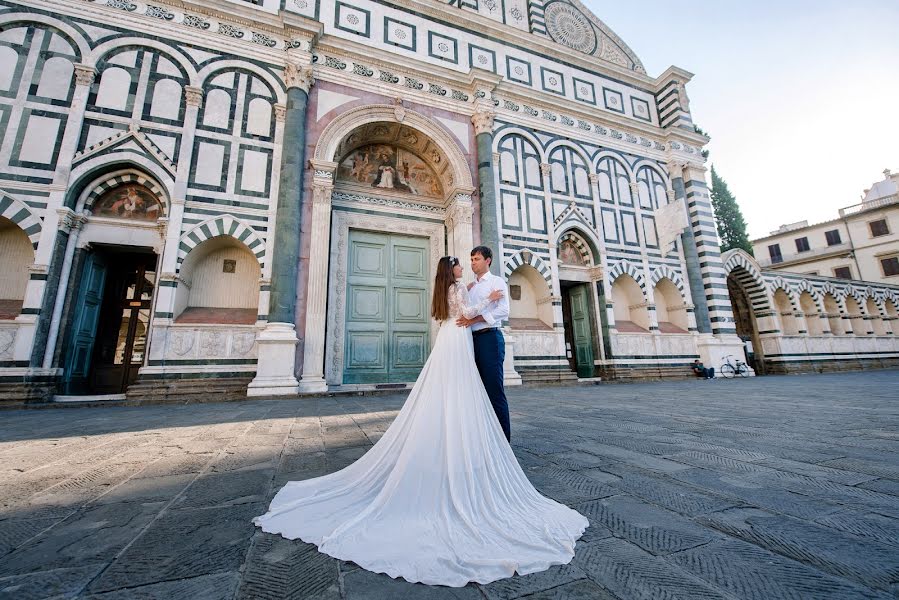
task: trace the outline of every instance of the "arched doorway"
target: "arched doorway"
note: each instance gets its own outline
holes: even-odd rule
[[[163,239],[160,235],[159,220],[166,216],[166,203],[160,187],[142,174],[127,172],[105,177],[86,189],[76,207],[84,219],[84,224],[73,242],[77,245],[72,261],[73,276],[67,291],[67,300],[60,324],[61,362],[64,369],[63,389],[66,394],[119,394],[136,381],[139,369],[146,363],[153,303],[156,289],[158,256]]]
[[[597,278],[596,266],[598,257],[598,252],[594,244],[583,234],[575,230],[568,230],[559,236],[556,248],[566,352],[571,370],[576,372],[579,378],[591,378],[595,376],[597,359],[602,358],[602,349],[597,340],[602,338],[601,316],[595,283]]]
[[[319,178],[313,178],[313,194],[321,200],[313,206],[312,222],[330,220],[328,229],[312,233],[306,344],[315,339],[316,324],[309,319],[316,293],[326,290],[326,333],[323,346],[324,382],[329,386],[403,386],[417,379],[436,336],[436,324],[430,319],[430,301],[437,260],[445,254],[455,254],[465,266],[471,246],[471,188],[463,187],[470,177],[459,150],[447,142],[446,133],[410,110],[397,116],[396,107],[375,107],[364,113],[344,115],[325,129],[315,155],[330,147],[332,162],[314,162]],[[318,358],[316,348],[305,344],[302,389],[313,391]],[[327,281],[317,290],[314,274],[323,259],[326,264]],[[316,258],[316,248],[328,248],[328,257]],[[332,174],[330,182],[319,175],[326,169]]]
[[[728,273],[727,280],[728,291],[734,316],[736,333],[744,342],[747,362],[755,370],[756,374],[765,375],[765,368],[763,347],[761,342],[755,313],[749,295],[746,290],[746,281],[752,281],[751,274],[740,266]]]

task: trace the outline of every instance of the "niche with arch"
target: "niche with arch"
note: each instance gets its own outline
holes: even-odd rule
[[[826,293],[823,298],[824,309],[827,315],[828,322],[832,335],[845,335],[846,333],[839,305],[835,297],[831,293]]]
[[[256,322],[258,311],[260,266],[255,256],[247,247],[229,236],[220,236],[205,241],[194,248],[186,257],[180,271],[176,293],[174,314],[176,323],[233,324],[252,324]]]
[[[821,317],[819,315],[817,305],[810,292],[804,291],[799,295],[800,308],[805,317],[807,331],[810,336],[818,336],[824,334],[824,329]]]
[[[788,295],[781,287],[774,292],[774,300],[776,311],[780,317],[782,328],[783,335],[799,335],[799,325],[795,316],[792,304]]]
[[[34,250],[28,237],[22,229],[8,219],[0,217],[0,320],[6,320],[15,319],[21,311],[29,278],[28,268],[34,261]]]
[[[880,336],[888,334],[889,328],[882,318],[880,311],[873,297],[868,297],[866,303],[866,307],[871,328],[874,334]]]
[[[621,333],[648,333],[650,328],[650,319],[646,301],[639,285],[635,279],[628,275],[622,273],[613,283],[611,287],[611,295],[615,320],[615,329]]]
[[[854,297],[850,295],[845,298],[846,311],[849,317],[853,334],[863,336],[867,335],[869,331],[861,306]]]
[[[553,319],[553,305],[551,299],[551,291],[545,279],[533,266],[525,264],[518,267],[510,276],[508,281],[510,292],[510,315],[509,324],[512,329],[541,330],[552,331]]]
[[[656,313],[660,333],[689,333],[689,322],[685,303],[679,290],[671,280],[666,278],[660,278],[654,289],[654,294]]]
[[[899,335],[899,312],[895,303],[889,299],[884,299],[884,305],[887,316],[889,331],[894,335]]]

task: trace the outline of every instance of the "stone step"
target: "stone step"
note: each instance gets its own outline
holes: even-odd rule
[[[234,401],[245,400],[247,387],[253,378],[247,377],[226,378],[176,379],[138,381],[126,390],[126,401],[128,405],[145,404],[181,404]]]
[[[534,384],[545,385],[577,384],[578,380],[577,373],[568,370],[548,369],[522,369],[517,371],[522,379],[522,385]]]

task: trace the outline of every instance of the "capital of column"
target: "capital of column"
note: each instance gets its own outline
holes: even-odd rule
[[[589,173],[588,175],[589,181],[593,184],[597,184],[599,180],[599,178],[598,174],[594,173]]]
[[[683,178],[683,171],[686,166],[684,162],[672,159],[668,159],[668,173],[671,178]]]
[[[198,106],[201,104],[203,96],[203,89],[194,87],[188,85],[185,89],[185,101],[188,106]]]
[[[309,161],[309,166],[313,171],[313,185],[329,185],[333,186],[334,175],[338,166],[337,162],[317,160],[314,159]]]
[[[472,116],[471,120],[474,126],[475,134],[479,135],[483,133],[487,133],[492,134],[493,131],[495,114],[491,111],[479,111]]]
[[[308,94],[310,89],[314,83],[313,71],[311,66],[297,64],[289,60],[285,65],[283,76],[285,83],[288,88],[296,88],[301,89]]]
[[[540,163],[540,168],[542,176],[546,177],[550,175],[551,173],[551,165],[547,163]]]
[[[94,81],[97,71],[94,67],[83,64],[74,65],[76,85],[81,86],[90,86]]]
[[[631,193],[635,195],[639,193],[639,186],[637,182],[630,182],[629,185],[631,192]]]
[[[57,209],[58,219],[58,229],[66,233],[79,230],[86,221],[86,217],[84,215],[76,213],[69,208],[63,208]]]
[[[282,104],[275,104],[274,109],[276,121],[280,122],[284,122],[286,118],[286,106]]]
[[[445,214],[445,222],[447,229],[452,230],[456,227],[462,225],[471,225],[472,221],[473,209],[469,200],[468,202],[454,202],[447,210]]]
[[[588,271],[588,275],[592,282],[602,281],[604,278],[604,271],[602,266],[593,266]]]

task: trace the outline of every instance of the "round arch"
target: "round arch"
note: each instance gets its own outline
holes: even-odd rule
[[[63,204],[79,213],[86,208],[89,199],[93,202],[101,193],[126,180],[144,183],[155,194],[168,214],[174,184],[171,175],[156,163],[144,157],[131,153],[116,152],[85,161],[72,171],[70,193]]]
[[[42,221],[32,210],[27,204],[9,195],[0,190],[0,217],[4,217],[20,228],[27,235],[32,247],[36,249],[38,244],[42,228]]]
[[[183,233],[179,241],[179,246],[176,271],[180,271],[185,259],[193,249],[209,239],[225,236],[233,238],[248,249],[255,257],[259,264],[260,268],[264,268],[265,244],[248,223],[231,215],[219,215],[197,224],[189,230]]]
[[[450,163],[455,187],[473,189],[472,176],[469,166],[461,149],[451,134],[432,120],[410,109],[405,109],[402,120],[397,118],[396,106],[390,105],[376,104],[360,106],[343,113],[328,124],[323,131],[313,153],[314,160],[322,162],[336,162],[341,158],[337,153],[342,142],[352,131],[363,125],[378,122],[401,123],[426,135],[443,151]]]
[[[275,76],[269,71],[253,63],[246,61],[227,59],[219,59],[204,65],[197,74],[196,78],[197,84],[195,87],[201,88],[214,76],[224,71],[241,70],[251,73],[264,81],[271,89],[278,103],[285,103],[286,88],[283,80]]]
[[[536,137],[533,133],[516,126],[507,126],[495,132],[494,135],[493,152],[498,152],[500,144],[508,137],[516,135],[521,137],[533,145],[537,152],[541,163],[546,163],[548,155],[542,143]]]
[[[129,46],[151,48],[177,63],[186,74],[190,85],[196,86],[197,72],[190,60],[183,54],[174,48],[154,39],[135,37],[124,37],[110,40],[99,45],[92,49],[83,62],[91,66],[95,66],[107,55],[117,49]]]
[[[604,158],[611,158],[622,166],[627,174],[629,181],[633,182],[636,180],[635,171],[621,155],[612,151],[604,150],[593,157],[592,164],[593,171],[594,173],[598,172],[599,164]]]
[[[575,154],[579,155],[586,165],[589,167],[593,166],[592,160],[585,150],[578,145],[568,140],[563,139],[559,140],[557,139],[548,144],[545,150],[546,161],[548,161],[554,152],[560,148],[567,148],[572,150]]]
[[[636,281],[643,296],[644,301],[647,300],[646,282],[640,269],[625,259],[615,264],[609,271],[608,278],[608,282],[610,286],[614,284],[615,280],[622,275],[628,275]]]
[[[556,233],[556,238],[555,245],[556,249],[565,240],[566,236],[572,236],[580,239],[580,243],[576,242],[576,246],[584,245],[592,260],[590,266],[598,266],[600,263],[600,244],[598,239],[592,232],[582,227],[578,227],[577,222],[566,222]]]
[[[12,26],[19,24],[26,26],[29,24],[40,24],[56,30],[65,36],[79,52],[79,58],[82,62],[87,63],[86,58],[91,52],[89,41],[80,32],[70,25],[52,17],[33,13],[9,13],[4,15],[0,15],[0,26],[5,30]]]

